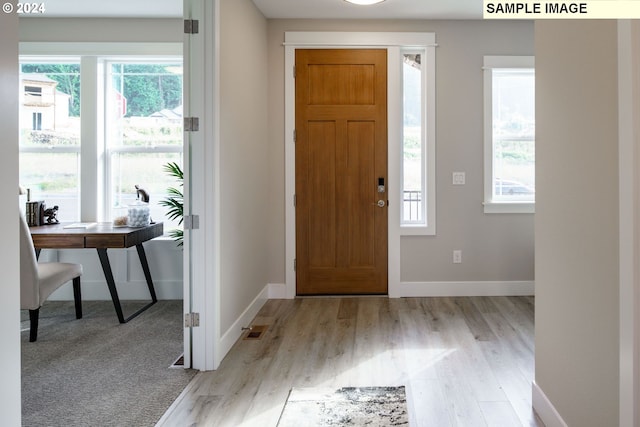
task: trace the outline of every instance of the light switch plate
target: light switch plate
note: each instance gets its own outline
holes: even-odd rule
[[[452,181],[453,185],[464,185],[466,180],[465,173],[466,172],[453,172],[452,175]]]

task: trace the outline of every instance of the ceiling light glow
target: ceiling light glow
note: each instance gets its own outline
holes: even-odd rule
[[[384,0],[344,0],[347,2],[358,5],[371,5],[383,2]]]

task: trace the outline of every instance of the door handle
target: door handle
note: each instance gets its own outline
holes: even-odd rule
[[[379,207],[382,208],[386,206],[386,204],[384,200],[378,200],[377,203],[375,203],[373,204]]]

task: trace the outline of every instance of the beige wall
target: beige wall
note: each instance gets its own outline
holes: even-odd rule
[[[285,283],[284,146],[284,31],[413,31],[436,32],[438,46],[436,50],[437,72],[437,124],[436,156],[437,180],[437,235],[428,237],[403,237],[401,245],[401,281],[503,281],[534,280],[534,247],[533,214],[483,214],[483,55],[533,55],[533,24],[529,22],[430,21],[274,20],[270,20],[268,30],[269,74],[269,160],[271,186],[269,192],[269,283]],[[452,187],[452,171],[466,171],[466,186]],[[462,249],[463,264],[452,265],[452,249]]]
[[[537,201],[535,221],[536,261],[536,382],[569,426],[618,426],[618,385],[619,331],[618,198],[617,27],[615,21],[538,21],[535,25],[536,60],[536,147]]]
[[[224,334],[267,284],[267,255],[266,235],[269,225],[265,219],[269,203],[268,195],[271,185],[268,170],[267,109],[267,46],[266,42],[267,28],[266,20],[250,0],[222,0],[220,8],[221,19],[220,32],[220,148],[221,168],[220,172],[221,204],[221,330]]]
[[[0,220],[4,225],[2,244],[0,248],[0,269],[2,273],[2,298],[0,298],[0,340],[3,344],[0,353],[0,360],[2,384],[0,386],[0,417],[5,425],[20,425],[21,407],[20,378],[20,310],[19,276],[18,225],[18,207],[12,203],[18,203],[18,90],[19,85],[18,72],[18,19],[16,15],[1,13],[0,18],[0,97],[0,129],[2,129],[2,139],[0,143],[0,192],[7,205],[5,209],[0,210]]]

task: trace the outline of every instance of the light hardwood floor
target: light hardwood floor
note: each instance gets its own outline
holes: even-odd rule
[[[356,297],[352,298],[308,298],[268,301],[254,321],[253,325],[269,325],[261,340],[239,340],[216,371],[199,373],[162,419],[158,426],[230,426],[263,427],[276,426],[290,389],[294,387],[324,387],[405,385],[411,426],[544,426],[531,410],[531,385],[534,375],[534,297],[411,298],[391,299],[384,297]]]

